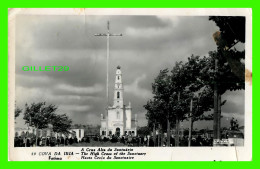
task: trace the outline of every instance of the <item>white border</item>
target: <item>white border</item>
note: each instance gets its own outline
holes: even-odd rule
[[[81,148],[79,147],[71,148],[73,147],[37,148],[14,148],[13,140],[14,136],[14,122],[15,82],[15,17],[17,14],[22,15],[167,15],[190,16],[218,15],[225,16],[246,16],[246,46],[245,44],[246,54],[245,60],[246,68],[249,72],[252,72],[252,9],[246,8],[186,8],[179,9],[177,8],[58,8],[43,8],[39,9],[29,8],[27,9],[9,9],[8,14],[9,14],[8,19],[8,123],[9,133],[8,137],[9,141],[9,160],[28,161],[43,161],[48,160],[48,156],[40,156],[32,157],[30,152],[62,151],[60,152],[69,151],[80,152]],[[145,157],[139,157],[133,160],[136,161],[214,161],[212,160],[221,161],[252,161],[252,77],[251,80],[245,82],[245,88],[245,143],[244,147],[202,147],[204,148],[196,147],[162,147],[148,148],[142,147],[134,148],[135,151],[148,153]],[[76,161],[80,160],[77,156],[73,156],[70,158],[63,158],[63,160],[69,160]]]

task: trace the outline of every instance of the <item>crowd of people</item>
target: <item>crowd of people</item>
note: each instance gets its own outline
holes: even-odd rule
[[[37,142],[37,146],[48,146],[52,147],[59,146],[69,146],[73,144],[76,144],[80,142],[90,143],[90,141],[103,142],[101,143],[108,142],[115,143],[119,142],[126,146],[141,147],[163,147],[167,145],[167,137],[163,136],[158,136],[157,134],[155,139],[153,136],[139,136],[125,135],[120,137],[115,135],[103,136],[95,135],[97,136],[86,136],[79,140],[76,136],[70,137],[71,138],[65,137],[38,137],[38,139],[35,138],[37,137],[15,137],[14,142],[14,146],[17,147],[32,147],[36,146],[36,142]],[[207,138],[199,136],[195,137],[193,137],[191,141],[191,146],[212,146],[213,144],[213,138]],[[188,146],[188,136],[184,136],[179,138],[179,146]],[[175,146],[175,140],[174,136],[170,136],[170,146]]]
[[[142,147],[146,146],[153,147],[157,147],[166,146],[167,144],[167,137],[165,136],[158,136],[157,134],[155,139],[153,136],[135,136],[127,135],[120,137],[119,137],[115,135],[111,135],[107,137],[103,136],[98,136],[93,139],[96,141],[106,142],[109,141],[114,143],[119,142],[120,142],[127,146],[131,146],[138,147],[142,146]],[[213,146],[213,138],[209,138],[198,136],[194,137],[193,137],[191,141],[191,146]],[[179,138],[179,146],[188,146],[188,137],[186,136],[184,136]],[[175,140],[174,136],[171,136],[170,139],[170,146],[175,146]]]
[[[57,146],[67,146],[71,145],[75,143],[78,143],[79,141],[76,136],[68,138],[69,137],[46,137],[38,137],[37,141],[36,138],[37,137],[24,137],[18,136],[20,137],[15,137],[14,142],[14,146],[17,147],[32,147],[36,146],[36,142],[37,142],[37,146],[48,146],[52,147]]]

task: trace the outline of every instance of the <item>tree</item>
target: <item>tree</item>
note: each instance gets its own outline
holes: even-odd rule
[[[201,71],[201,79],[205,85],[210,86],[214,94],[214,99],[213,103],[214,103],[213,123],[214,139],[219,139],[221,136],[220,132],[221,112],[221,107],[225,101],[223,103],[221,100],[221,95],[225,93],[228,90],[232,91],[237,90],[244,89],[244,81],[240,78],[234,74],[226,58],[222,55],[221,55],[219,51],[213,51],[209,52],[209,57],[205,58],[205,63],[206,63],[204,67]],[[242,58],[243,54],[239,53],[241,54],[236,54],[237,58]],[[231,51],[235,56],[236,51]]]
[[[235,45],[240,42],[245,44],[245,17],[221,16],[210,16],[209,19],[215,22],[220,29],[221,30],[216,32],[212,35],[214,39],[218,48],[217,53],[214,60],[215,64],[215,72],[214,97],[214,121],[213,126],[214,134],[214,138],[220,139],[220,128],[221,107],[220,109],[221,95],[227,90],[235,90],[244,89],[245,71],[244,58],[245,60],[245,51],[236,51]],[[226,79],[221,79],[219,75],[219,68],[222,68],[222,66],[226,66],[230,67],[227,71],[231,72],[231,76],[227,76]],[[222,82],[231,82],[230,84],[226,83],[226,87],[224,84],[220,89],[218,85]],[[223,61],[226,62],[225,65],[223,65]],[[234,78],[237,77],[238,79]]]
[[[167,145],[169,145],[170,137],[170,128],[175,127],[176,135],[175,142],[175,146],[179,146],[179,122],[191,117],[189,114],[189,110],[190,100],[193,96],[195,92],[199,91],[205,84],[200,76],[201,76],[202,70],[205,66],[206,62],[205,57],[202,59],[198,56],[193,56],[188,58],[188,62],[184,63],[180,62],[177,62],[169,74],[168,69],[161,70],[159,74],[155,79],[155,81],[152,85],[154,97],[153,100],[148,101],[144,107],[146,108],[147,112],[146,116],[148,120],[148,126],[151,128],[155,126],[154,124],[161,124],[163,130],[167,129]],[[201,96],[203,96],[202,100],[199,104],[204,107],[192,114],[193,121],[198,120],[201,115],[207,110],[212,107],[211,104],[203,104],[208,98],[203,99],[207,93]],[[212,95],[208,97],[213,97]]]
[[[233,117],[232,118],[230,121],[230,130],[233,130],[238,131],[239,129],[239,127],[238,120]]]
[[[172,71],[169,73],[168,69],[161,70],[159,74],[155,79],[154,83],[152,83],[153,94],[154,94],[153,100],[148,101],[144,107],[148,110],[146,116],[148,120],[148,126],[156,128],[153,124],[161,124],[163,132],[167,127],[167,146],[171,145],[170,144],[170,130],[175,124],[177,145],[178,145],[179,135],[178,136],[179,130],[179,122],[185,118],[185,114],[188,112],[187,103],[187,99],[190,95],[183,89],[187,84],[187,79],[184,72],[183,67],[183,63],[177,61]],[[182,99],[179,99],[181,95]]]
[[[29,106],[26,102],[25,107],[25,111],[23,119],[24,119],[26,124],[29,123],[29,125],[38,128],[36,129],[40,129],[47,128],[49,123],[53,120],[55,116],[54,113],[57,109],[57,107],[56,106],[51,104],[47,106],[45,102],[40,102],[38,103],[33,103]]]
[[[19,116],[22,111],[22,109],[21,109],[17,106],[15,104],[15,119]]]
[[[205,116],[204,113],[210,110],[213,106],[213,91],[210,87],[207,81],[205,82],[204,76],[209,76],[207,71],[205,75],[205,70],[204,70],[207,66],[209,60],[208,57],[203,57],[191,55],[186,63],[182,65],[181,73],[182,71],[181,77],[177,76],[174,80],[171,80],[179,83],[181,87],[177,87],[178,91],[182,91],[182,97],[181,101],[183,102],[182,106],[181,104],[182,110],[178,115],[182,115],[182,120],[186,119],[190,119],[190,138],[192,131],[194,121],[203,120],[210,120],[210,116]],[[184,82],[181,81],[186,81]]]
[[[30,124],[28,125],[36,128],[36,142],[37,144],[38,130],[38,129],[42,129],[47,128],[49,123],[51,123],[54,119],[55,115],[54,113],[57,109],[58,108],[54,105],[51,104],[47,106],[45,102],[40,102],[38,103],[33,103],[29,106],[26,102],[25,106],[25,110],[23,119],[24,119],[26,124]]]
[[[52,123],[53,127],[53,131],[57,133],[61,133],[65,135],[66,135],[70,133],[69,129],[71,129],[72,121],[66,114],[61,114],[63,115],[54,115],[54,117],[51,123]],[[64,147],[65,145],[65,138],[64,140]]]
[[[167,122],[166,123],[166,118],[162,118],[164,117],[164,112],[162,108],[165,106],[160,105],[160,101],[159,101],[155,99],[153,100],[149,100],[145,106],[144,104],[144,108],[147,110],[146,117],[147,121],[148,119],[148,129],[149,127],[150,131],[152,131],[154,127],[154,123],[156,126],[155,126],[157,129],[158,125],[156,124],[166,124]],[[167,127],[162,127],[165,128]]]
[[[168,74],[168,69],[163,69],[165,70],[161,70],[159,74],[156,78],[154,83],[152,84],[153,94],[155,95],[152,109],[153,113],[157,113],[161,115],[163,115],[159,118],[164,118],[166,119],[167,129],[167,146],[169,146],[170,134],[170,119],[172,115],[171,107],[170,102],[170,96],[173,94],[169,85],[171,82],[170,76]],[[164,119],[159,119],[160,122],[164,121],[162,120]],[[166,123],[162,123],[162,125],[164,124]]]
[[[149,135],[150,135],[151,131],[149,127],[147,126],[143,126],[145,127],[140,127],[137,131],[138,135],[142,136],[143,137]]]
[[[67,134],[70,133],[69,130],[70,129],[72,124],[72,120],[70,119],[69,118],[66,114],[61,114],[63,115],[54,115],[54,117],[51,123],[53,126],[53,131],[57,133]]]

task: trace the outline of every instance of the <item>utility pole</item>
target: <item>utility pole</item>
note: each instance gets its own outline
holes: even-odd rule
[[[193,102],[193,98],[191,98],[190,107],[190,122],[189,133],[188,146],[190,147],[191,146],[192,132],[192,128],[193,124],[191,123],[193,123],[192,119],[193,113],[192,112]]]
[[[215,74],[214,91],[214,106],[213,123],[213,138],[216,139],[220,139],[220,135],[219,137],[220,132],[219,129],[220,131],[219,114],[219,102],[218,104],[219,100],[219,96],[218,89],[217,79],[218,65],[218,60],[219,59],[215,58]]]
[[[155,127],[156,123],[156,120],[155,123],[153,125],[153,136],[154,148],[156,145],[156,125]]]
[[[170,126],[169,113],[168,111],[167,120],[167,143],[166,143],[169,148],[170,146],[170,136],[171,138],[170,133],[171,135]]]
[[[218,134],[218,139],[221,139],[221,96],[222,95],[218,94],[218,129],[217,134],[218,132],[217,136]]]
[[[175,146],[178,147],[179,145],[179,123],[180,121],[177,113],[176,118],[176,135],[175,139],[176,137],[175,142]],[[178,92],[178,104],[180,101],[180,92]]]
[[[107,61],[106,65],[107,69],[107,77],[106,84],[107,82],[106,86],[107,90],[106,89],[107,101],[107,109],[106,124],[106,137],[108,134],[108,115],[109,99],[109,92],[108,87],[109,89],[108,85],[109,87],[109,37],[112,36],[122,36],[122,34],[111,34],[109,30],[109,20],[107,23],[107,33],[101,33],[93,35],[95,36],[106,36],[107,38],[107,59],[106,57]]]

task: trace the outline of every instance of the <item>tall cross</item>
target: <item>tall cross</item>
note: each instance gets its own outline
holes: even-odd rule
[[[107,33],[94,34],[96,35],[94,36],[106,36],[107,38],[107,92],[106,90],[107,94],[107,106],[109,102],[109,94],[108,90],[109,78],[109,37],[112,36],[122,36],[122,34],[114,34],[110,33],[109,28],[109,20],[107,23]]]
[[[107,23],[107,33],[103,33],[95,34],[95,36],[106,36],[107,38],[107,82],[106,86],[107,90],[106,89],[107,101],[107,106],[109,106],[109,93],[108,89],[109,83],[109,37],[112,36],[122,36],[122,34],[114,34],[110,33],[109,28],[109,20]],[[107,136],[107,133],[108,129],[107,129],[106,134]],[[107,122],[108,124],[108,121]]]

